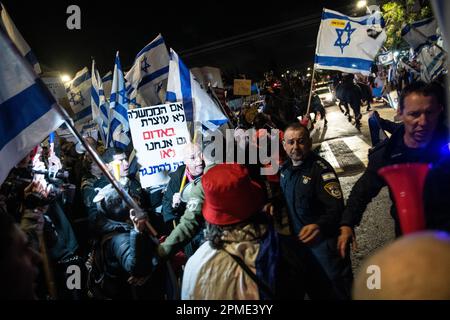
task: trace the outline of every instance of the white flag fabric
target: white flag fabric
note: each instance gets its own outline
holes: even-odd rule
[[[106,100],[107,101],[109,101],[111,93],[111,91],[113,76],[112,71],[110,71],[102,77],[103,88]]]
[[[159,92],[161,89],[165,89],[166,82],[163,82],[167,79],[169,70],[169,54],[163,38],[160,33],[156,38],[141,50],[136,57],[133,66],[127,73],[125,77],[127,81],[127,89],[131,103],[135,104],[137,106],[150,106],[159,104],[162,102],[159,96]]]
[[[426,45],[421,48],[417,58],[421,65],[421,79],[428,83],[432,81],[443,73],[447,72],[446,67],[445,61],[446,55],[444,51],[440,48],[435,45],[430,46]]]
[[[222,80],[221,70],[218,68],[206,66],[205,67],[197,68],[191,68],[190,70],[199,83],[205,88],[209,86],[219,88],[224,88]]]
[[[20,53],[6,34],[0,28],[0,50],[1,54],[0,65],[0,157],[1,161],[0,170],[0,184],[2,184],[11,169],[51,132],[55,130],[62,124],[63,119],[54,108],[56,101],[43,82],[38,78],[29,64]]]
[[[189,70],[184,64],[173,49],[171,49],[170,54],[169,74],[166,99],[169,102],[183,102],[185,112],[187,121],[192,121],[199,122],[209,130],[215,130],[223,124],[229,121],[228,120],[221,110],[204,89],[202,89],[198,81],[193,76]]]
[[[129,134],[128,111],[128,100],[125,88],[125,82],[119,57],[119,52],[117,52],[115,60],[115,65],[113,74],[113,78],[109,109],[109,127],[108,144],[111,148],[113,146],[125,150],[130,142]]]
[[[350,17],[335,11],[324,9],[322,14],[322,18],[317,38],[316,54],[315,59],[315,68],[321,69],[337,70],[350,73],[358,73],[369,74],[375,57],[386,39],[386,34],[383,28],[384,22],[379,11],[370,15],[359,17]]]
[[[91,90],[92,84],[91,79],[91,75],[87,67],[85,67],[75,75],[74,79],[70,81],[67,85],[66,91],[69,101],[71,107],[74,114],[73,119],[77,130],[81,131],[83,125],[92,120],[91,97]]]
[[[24,39],[8,14],[5,8],[0,1],[0,27],[2,27],[8,36],[15,45],[20,52],[27,60],[32,66],[34,70],[37,74],[41,74],[41,69],[39,64],[34,54],[31,50],[29,46]]]
[[[99,133],[104,145],[106,145],[107,141],[108,128],[109,120],[108,114],[109,110],[109,105],[107,104],[103,88],[102,79],[101,79],[98,71],[95,67],[95,62],[93,59],[92,66],[92,78],[91,99],[92,115],[94,119],[98,125]]]
[[[425,45],[434,43],[438,40],[437,27],[437,21],[433,18],[428,18],[403,26],[401,33],[402,38],[417,52]]]

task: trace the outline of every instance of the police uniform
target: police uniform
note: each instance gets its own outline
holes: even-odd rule
[[[303,227],[310,224],[317,224],[320,228],[320,238],[308,247],[318,260],[333,283],[339,296],[344,299],[349,299],[352,279],[351,262],[348,254],[345,260],[341,258],[337,250],[337,238],[339,230],[339,223],[344,205],[343,196],[337,175],[329,163],[314,153],[310,153],[306,159],[298,166],[293,166],[290,159],[281,167],[281,186],[288,206],[291,225],[294,234],[298,235]]]

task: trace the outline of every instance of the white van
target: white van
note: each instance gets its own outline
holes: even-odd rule
[[[324,87],[320,87],[316,89],[315,88],[315,92],[319,97],[320,98],[323,105],[326,106],[334,105],[336,100],[336,99],[333,93],[330,88],[331,87],[325,86]]]

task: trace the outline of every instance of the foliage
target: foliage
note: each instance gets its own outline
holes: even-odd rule
[[[432,16],[432,12],[431,7],[428,1],[406,0],[399,1],[386,1],[382,6],[383,15],[386,22],[386,29],[387,39],[384,46],[389,50],[395,50],[403,47],[407,47],[407,45],[401,37],[401,32],[403,25]]]

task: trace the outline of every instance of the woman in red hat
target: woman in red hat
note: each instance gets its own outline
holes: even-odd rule
[[[206,221],[205,242],[187,262],[182,283],[182,299],[280,299],[284,298],[295,299],[303,299],[306,291],[311,298],[334,298],[332,287],[320,266],[308,251],[291,242],[275,232],[268,216],[261,212],[265,202],[265,196],[262,187],[250,178],[244,165],[234,164],[217,164],[202,176],[201,183],[204,191],[203,216]]]

